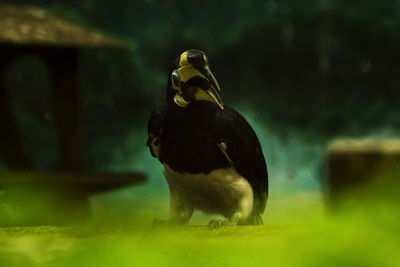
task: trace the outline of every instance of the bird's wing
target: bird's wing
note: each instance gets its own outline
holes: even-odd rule
[[[214,134],[218,146],[232,164],[236,169],[240,175],[247,179],[253,189],[254,199],[257,200],[259,206],[257,208],[260,213],[264,211],[268,195],[268,177],[267,168],[260,143],[254,131],[247,121],[236,111],[228,107],[217,112],[214,122]]]
[[[166,105],[159,107],[152,112],[149,119],[148,124],[148,139],[146,143],[147,147],[148,146],[153,157],[160,159],[159,155],[159,151],[162,139],[165,134],[165,126],[167,119],[167,109]]]

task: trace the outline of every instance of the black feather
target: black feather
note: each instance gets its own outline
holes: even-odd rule
[[[268,175],[267,168],[261,146],[257,137],[254,131],[244,117],[234,110],[226,106],[224,110],[218,110],[215,116],[214,125],[214,133],[215,137],[219,143],[225,143],[227,147],[226,151],[234,166],[241,176],[245,177],[251,185],[253,189],[254,198],[258,207],[254,207],[261,213],[264,211],[268,195]]]
[[[208,173],[216,169],[226,168],[233,164],[240,175],[247,179],[252,187],[255,201],[254,213],[258,214],[264,211],[268,195],[268,177],[267,168],[259,140],[249,123],[236,111],[228,107],[222,110],[215,103],[201,101],[191,103],[187,108],[173,108],[164,106],[157,109],[151,114],[148,127],[149,136],[148,145],[156,138],[161,142],[159,160],[179,172],[196,173]],[[226,152],[232,162],[230,162],[217,146],[224,142],[227,147]]]
[[[176,108],[169,107],[167,122],[165,128],[166,133],[161,142],[160,159],[176,171],[181,172],[186,172],[194,174],[203,173],[210,173],[212,170],[229,167],[229,163],[216,144],[216,141],[213,134],[213,124],[216,112],[220,108],[215,104],[210,102],[200,101],[195,101],[185,108],[176,107]]]
[[[166,105],[159,107],[152,112],[149,119],[148,124],[148,139],[146,143],[147,147],[148,146],[153,157],[157,157],[152,148],[151,144],[154,142],[154,145],[159,145],[165,134],[165,130],[166,126],[168,110]]]

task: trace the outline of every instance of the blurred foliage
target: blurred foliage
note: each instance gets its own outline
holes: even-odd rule
[[[398,235],[398,223],[400,212],[398,203],[399,195],[393,188],[398,188],[399,180],[392,180],[392,173],[385,173],[380,181],[387,181],[377,186],[373,184],[352,193],[359,201],[343,204],[340,210],[329,212],[323,210],[320,196],[315,193],[299,193],[277,198],[267,210],[269,219],[264,226],[223,227],[212,231],[204,226],[153,227],[148,224],[154,216],[160,216],[160,210],[137,205],[136,216],[115,222],[115,217],[102,218],[87,224],[82,224],[65,227],[54,227],[50,226],[32,227],[0,228],[0,262],[7,266],[77,266],[145,266],[219,266],[229,264],[235,266],[379,266],[396,266],[400,263]],[[160,203],[155,196],[152,200],[153,204]]]

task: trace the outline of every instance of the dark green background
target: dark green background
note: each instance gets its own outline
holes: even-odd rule
[[[80,24],[101,29],[128,43],[132,49],[131,53],[96,50],[82,50],[80,61],[80,76],[83,98],[86,148],[91,170],[142,170],[150,175],[150,185],[143,189],[147,196],[157,189],[167,195],[167,186],[163,179],[160,164],[150,156],[145,146],[147,117],[155,107],[163,103],[169,65],[175,57],[185,50],[193,48],[205,51],[209,56],[212,70],[222,88],[222,98],[224,103],[240,111],[253,125],[261,141],[269,168],[272,196],[283,190],[319,190],[325,144],[333,138],[343,136],[361,137],[368,136],[397,137],[400,129],[399,86],[400,1],[359,0],[315,1],[296,0],[290,1],[182,1],[70,0],[26,1],[3,1],[5,3],[41,5],[55,14]],[[26,57],[13,64],[8,71],[7,80],[14,107],[29,152],[38,166],[46,170],[56,165],[57,151],[52,115],[47,71],[38,58]],[[130,196],[132,192],[128,190],[121,192],[120,197]]]

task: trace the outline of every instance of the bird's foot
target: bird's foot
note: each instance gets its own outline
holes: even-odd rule
[[[237,224],[232,221],[228,220],[214,220],[214,219],[210,221],[208,225],[210,229],[214,229],[225,226],[233,226]]]

